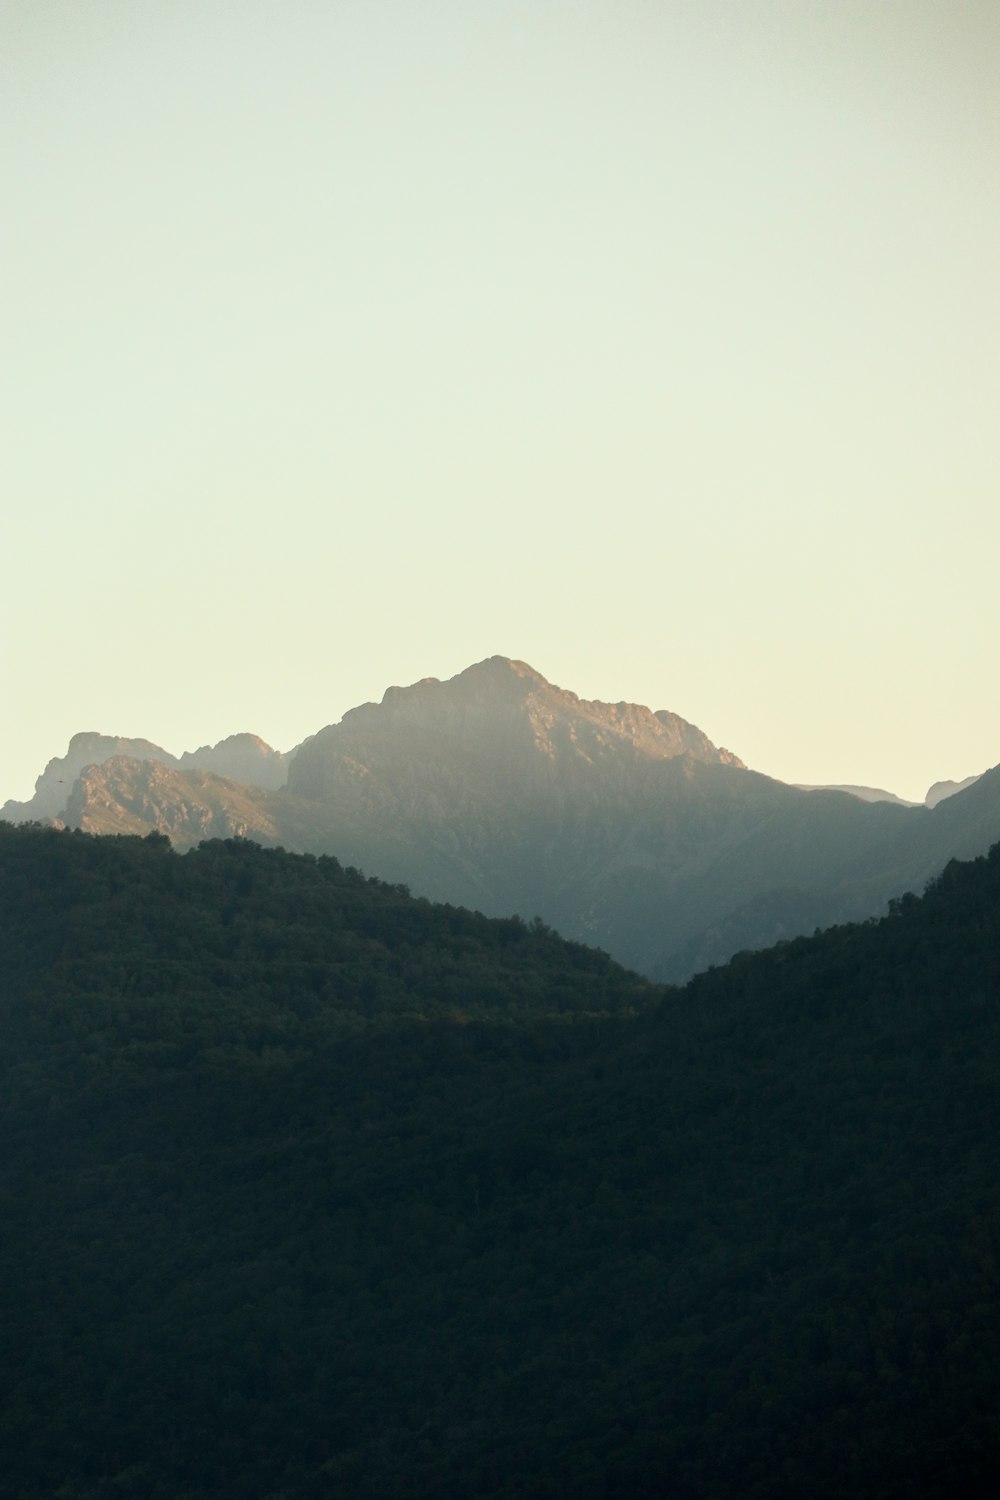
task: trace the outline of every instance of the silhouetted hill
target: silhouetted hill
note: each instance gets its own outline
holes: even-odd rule
[[[559,1014],[571,1009],[610,1012],[651,999],[655,989],[595,950],[564,941],[539,921],[494,921],[464,909],[435,905],[324,856],[296,855],[239,840],[208,840],[181,858],[163,835],[112,837],[0,824],[0,868],[6,972],[44,991],[46,1006],[81,989],[128,1006],[130,996],[146,996],[139,1006],[150,1025],[172,1024],[170,995],[187,1010],[184,1025],[193,1025],[195,1013],[206,1024],[229,1007],[225,992],[237,987],[241,1006],[261,1004],[283,1034],[294,1022],[280,1013],[287,998],[311,990],[308,1011],[360,1010],[370,1019],[395,1011],[424,1014],[481,1013],[495,994],[505,1013]],[[539,1000],[529,992],[544,970],[551,983]],[[530,986],[522,994],[519,973]]]
[[[227,841],[179,856],[164,839],[110,839],[25,827],[0,829],[0,1097],[6,1147],[0,1165],[0,1416],[4,1433],[3,1500],[104,1500],[129,1492],[156,1500],[269,1500],[349,1494],[353,1500],[549,1500],[668,1495],[686,1500],[993,1497],[1000,1458],[1000,1196],[997,1189],[996,1075],[1000,1066],[1000,849],[970,865],[950,864],[925,897],[899,900],[888,919],[796,940],[704,974],[682,991],[660,992],[540,927],[431,906],[336,864]]]

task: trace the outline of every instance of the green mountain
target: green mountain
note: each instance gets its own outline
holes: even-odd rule
[[[88,749],[74,740],[69,758],[46,769],[33,802],[6,810],[16,820],[40,816],[98,833],[165,832],[179,848],[234,835],[302,851],[326,853],[437,900],[459,903],[495,916],[534,913],[573,939],[601,946],[620,961],[662,980],[678,980],[737,951],[885,910],[886,900],[906,889],[918,889],[951,858],[978,855],[1000,836],[1000,781],[994,772],[931,809],[863,799],[844,791],[794,788],[754,772],[678,715],[625,703],[589,702],[553,685],[526,664],[495,656],[444,682],[431,679],[387,691],[381,703],[359,706],[284,757],[249,735],[176,759],[150,745],[144,753],[119,740],[100,741],[92,764],[79,764]],[[59,813],[51,811],[54,791],[63,796]]]
[[[1000,1460],[1000,1252],[996,1096],[1000,1057],[1000,854],[948,868],[924,898],[905,897],[884,920],[795,940],[663,992],[534,923],[495,921],[417,900],[336,863],[227,841],[178,855],[164,838],[112,838],[0,825],[0,1096],[6,1145],[0,1168],[0,1496],[6,1499],[278,1500],[347,1495],[358,1500],[526,1500],[669,1495],[681,1500],[992,1496]]]

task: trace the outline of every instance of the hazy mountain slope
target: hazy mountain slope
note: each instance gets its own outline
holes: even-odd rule
[[[924,806],[932,808],[942,801],[969,787],[979,778],[978,774],[966,778],[960,781],[946,780],[935,782],[928,790],[922,803],[910,802],[884,789],[845,784],[810,785],[800,784],[802,790],[837,790],[847,792],[865,801],[887,801],[906,806]]]
[[[292,753],[277,752],[256,735],[243,733],[232,735],[213,746],[204,745],[195,751],[183,752],[177,763],[181,769],[196,768],[256,787],[275,790],[286,783],[288,766]]]
[[[94,832],[164,831],[183,849],[206,837],[235,834],[337,858],[435,899],[462,903],[492,915],[539,915],[569,936],[602,946],[622,962],[674,981],[742,949],[880,911],[888,898],[924,884],[950,857],[978,855],[1000,836],[1000,803],[988,778],[929,811],[831,790],[801,791],[751,771],[680,716],[631,704],[590,702],[552,685],[525,663],[493,656],[444,683],[433,679],[386,691],[382,702],[353,709],[284,758],[252,736],[238,736],[169,765],[113,755],[76,778],[61,820]],[[227,766],[256,778],[256,785],[211,773]]]
[[[960,781],[946,780],[935,782],[928,790],[925,797],[925,803],[929,808],[933,808],[940,802],[949,798],[971,786],[978,780],[981,773],[977,773]]]
[[[885,789],[849,784],[796,784],[801,790],[814,791],[825,790],[845,792],[863,801],[872,802],[885,801],[904,806],[918,806],[923,804],[908,801]]]
[[[586,1500],[670,1494],[676,1500],[903,1500],[992,1500],[1000,1457],[1000,1217],[996,1186],[996,1080],[1000,1057],[1000,856],[948,869],[926,898],[901,902],[887,921],[792,942],[718,970],[665,997],[596,956],[539,930],[421,903],[337,866],[229,842],[178,857],[162,840],[100,839],[36,829],[0,829],[0,1085],[6,1146],[0,1165],[0,1395],[5,1445],[1,1500],[141,1494],[149,1500],[305,1500],[328,1493],[358,1500]]]
[[[290,769],[289,788],[336,813],[339,846],[350,859],[439,899],[467,901],[489,913],[538,912],[565,933],[600,945],[639,970],[675,980],[734,951],[882,909],[887,898],[924,881],[951,857],[981,853],[1000,832],[1000,805],[942,821],[921,838],[925,810],[828,791],[803,792],[748,771],[683,721],[629,705],[586,704],[549,684],[525,664],[494,657],[445,684],[433,680],[388,692],[381,705],[367,705],[312,738]]]
[[[289,772],[289,791],[330,811],[322,833],[340,837],[345,857],[409,882],[428,895],[478,904],[491,913],[538,910],[550,920],[567,918],[570,909],[559,897],[567,882],[578,883],[583,869],[606,870],[609,860],[623,859],[625,843],[657,797],[657,776],[665,765],[740,764],[680,717],[635,706],[584,702],[551,685],[526,665],[494,657],[445,684],[432,680],[387,692],[382,704],[356,709],[303,745]]]
[[[905,890],[922,890],[927,881],[939,871],[949,858],[970,859],[984,852],[984,843],[989,844],[1000,821],[1000,766],[976,778],[966,789],[950,796],[906,822],[875,858],[860,860],[846,881],[852,898],[869,903],[877,894],[882,900]]]
[[[808,932],[840,922],[859,920],[883,912],[889,900],[907,891],[920,892],[951,858],[974,859],[1000,835],[1000,766],[976,779],[963,791],[951,795],[932,808],[914,808],[883,825],[876,838],[855,839],[847,809],[839,804],[834,813],[851,848],[841,847],[841,859],[820,870],[802,870],[797,879],[758,890],[744,903],[734,904],[725,917],[643,967],[663,979],[686,974],[723,962],[736,951],[766,946],[779,938]],[[787,859],[757,845],[746,849],[751,860],[758,856],[762,868],[793,867]]]

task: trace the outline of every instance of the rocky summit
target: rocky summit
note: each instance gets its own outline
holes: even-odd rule
[[[402,760],[421,764],[422,773],[448,781],[460,774],[486,786],[507,785],[521,795],[532,788],[553,785],[568,777],[599,777],[603,771],[685,756],[707,764],[743,765],[730,751],[717,748],[702,731],[676,714],[627,703],[611,704],[584,700],[552,684],[527,664],[495,655],[445,682],[429,677],[407,688],[389,687],[379,705],[367,704],[347,712],[339,724],[326,727],[300,748],[289,771],[289,790],[310,798],[325,798],[345,773],[352,778],[360,762],[372,774],[381,769],[403,770]]]

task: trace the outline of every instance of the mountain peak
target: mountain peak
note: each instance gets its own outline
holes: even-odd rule
[[[275,750],[257,735],[244,732],[231,735],[213,746],[205,745],[194,751],[185,752],[177,763],[183,768],[196,768],[255,786],[276,789],[285,784],[289,756]]]
[[[73,735],[69,743],[66,760],[74,761],[81,755],[99,755],[109,758],[110,754],[129,753],[122,747],[133,747],[136,751],[140,749],[160,757],[173,760],[172,756],[161,747],[144,738],[133,738],[103,734],[96,731],[83,731]]]
[[[447,681],[431,678],[387,689],[380,704],[370,703],[351,710],[302,746],[289,773],[289,789],[305,797],[330,797],[346,776],[352,785],[363,766],[369,793],[373,788],[372,774],[397,790],[430,779],[420,796],[427,795],[429,786],[463,787],[470,796],[493,796],[502,784],[517,798],[565,773],[603,782],[631,775],[636,762],[661,762],[683,756],[707,763],[741,767],[738,758],[714,745],[700,729],[674,714],[622,701],[616,704],[582,700],[576,694],[553,685],[527,662],[496,655],[474,664]]]
[[[547,687],[552,685],[540,673],[524,661],[499,655],[494,655],[464,669],[454,680],[477,677],[499,680],[512,677],[531,681],[538,685]]]
[[[925,803],[928,808],[933,808],[941,802],[946,800],[971,786],[981,778],[982,773],[978,773],[959,780],[943,780],[936,782],[928,789],[925,799]]]

